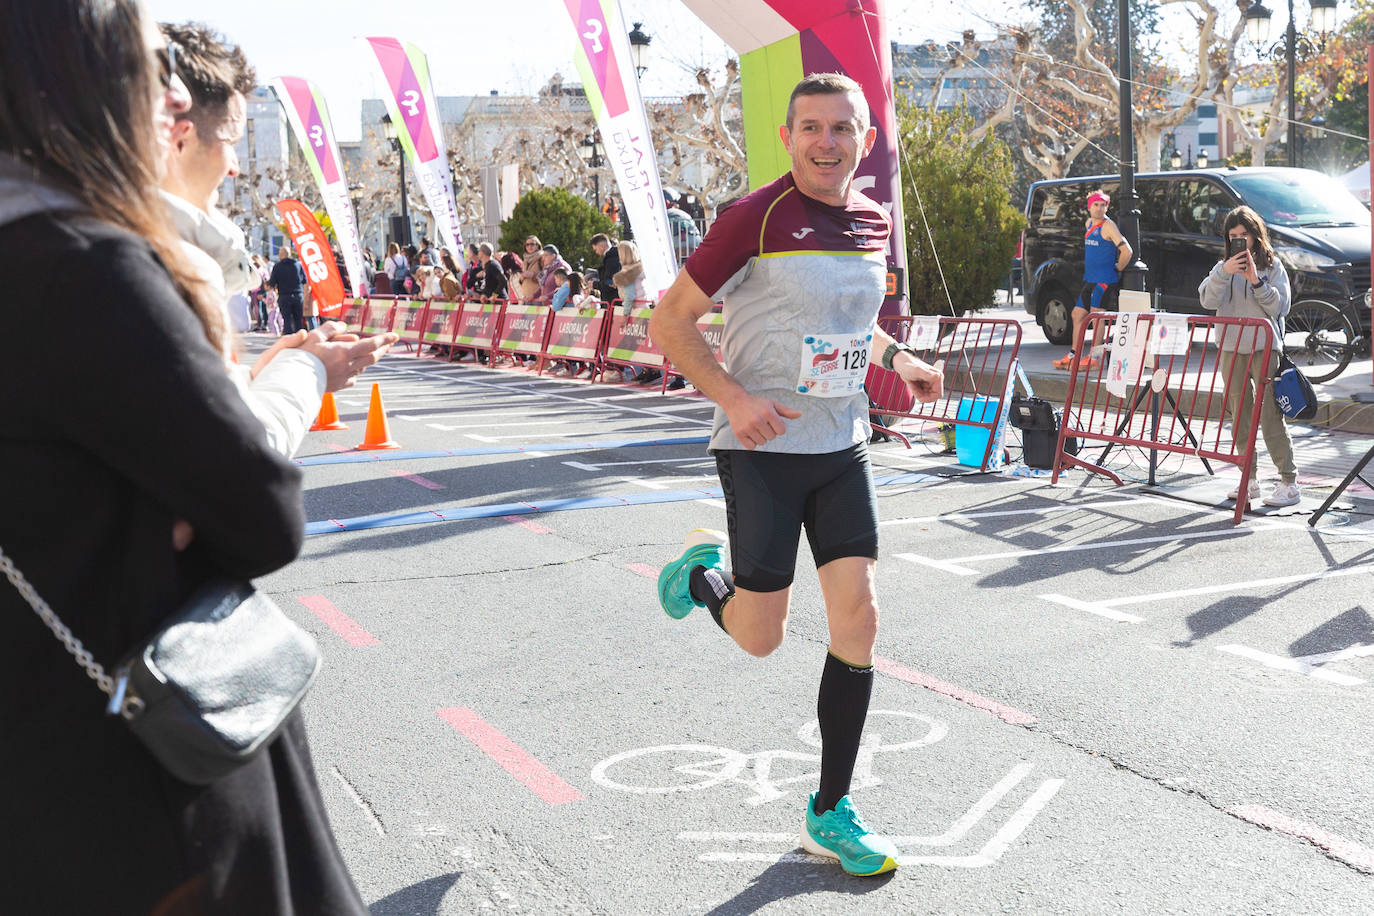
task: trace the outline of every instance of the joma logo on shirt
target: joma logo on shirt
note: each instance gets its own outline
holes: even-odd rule
[[[793,237],[799,240],[803,239],[809,234],[816,231],[811,227],[805,227],[799,231],[792,233]]]

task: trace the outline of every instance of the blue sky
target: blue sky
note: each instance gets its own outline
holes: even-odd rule
[[[419,44],[428,54],[436,92],[441,95],[485,94],[494,88],[504,94],[528,94],[544,84],[556,70],[574,81],[571,28],[562,0],[318,0],[144,0],[158,21],[203,20],[244,48],[263,82],[278,75],[300,76],[316,82],[325,93],[339,140],[358,140],[360,99],[380,97],[381,86],[371,72],[359,36],[392,35]],[[731,53],[688,9],[673,0],[620,0],[627,21],[642,21],[652,40],[653,60],[641,83],[646,96],[681,94],[693,88],[691,73],[700,64],[718,70]],[[888,0],[889,27],[896,41],[955,40],[966,26],[989,38],[994,32],[988,20],[1018,19],[1020,4],[1006,0],[968,0],[956,5],[944,0]]]

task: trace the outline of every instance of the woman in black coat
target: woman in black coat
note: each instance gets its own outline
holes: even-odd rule
[[[34,337],[9,348],[0,372],[0,546],[98,662],[110,669],[212,575],[251,579],[290,563],[302,545],[303,513],[299,471],[274,451],[226,375],[221,346],[227,332],[219,306],[184,265],[154,190],[174,114],[190,104],[156,26],[134,0],[0,1],[0,243],[26,253],[0,304],[0,324],[11,329],[48,328],[61,335],[56,349]],[[333,842],[298,713],[265,754],[205,788],[183,784],[165,772],[118,718],[104,716],[105,697],[9,583],[0,578],[0,689],[8,699],[3,717],[7,850],[0,872],[0,900],[11,913],[146,913],[359,914],[367,912]]]

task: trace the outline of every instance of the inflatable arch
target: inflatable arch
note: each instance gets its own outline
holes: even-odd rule
[[[884,205],[893,217],[894,230],[889,249],[888,299],[883,311],[906,311],[905,253],[896,122],[892,91],[892,59],[883,0],[681,0],[685,5],[739,54],[748,173],[751,190],[774,179],[790,168],[790,161],[777,133],[793,86],[806,74],[834,71],[844,72],[862,85],[878,135],[873,151],[859,164],[857,188]]]

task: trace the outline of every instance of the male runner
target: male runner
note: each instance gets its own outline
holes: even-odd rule
[[[1085,224],[1084,282],[1072,313],[1073,329],[1073,346],[1077,345],[1082,325],[1091,310],[1117,311],[1121,273],[1131,261],[1133,254],[1132,248],[1113,221],[1105,215],[1111,198],[1099,189],[1087,197],[1089,216]],[[1076,351],[1071,351],[1052,365],[1066,370],[1072,367]],[[1090,352],[1081,367],[1090,370],[1098,367],[1099,361]],[[1099,343],[1104,328],[1098,327],[1095,333],[1094,347]]]
[[[809,852],[834,858],[852,875],[875,875],[897,867],[894,844],[868,831],[847,795],[871,695],[878,616],[876,595],[877,511],[867,452],[867,403],[862,386],[870,358],[896,370],[921,402],[935,401],[942,393],[942,374],[875,326],[885,291],[885,248],[892,226],[884,208],[852,188],[858,163],[876,141],[861,86],[841,74],[816,74],[795,86],[780,135],[793,163],[788,173],[735,202],[721,215],[652,314],[651,335],[675,366],[717,405],[710,450],[716,457],[727,508],[732,573],[723,566],[724,538],[717,532],[691,531],[683,554],[661,571],[659,600],[670,617],[683,618],[695,607],[706,607],[720,627],[753,656],[767,656],[784,640],[800,528],[805,527],[817,565],[831,637],[816,706],[823,745],[819,791],[810,797],[801,841]],[[724,302],[723,350],[730,372],[720,367],[694,323],[721,297]]]

